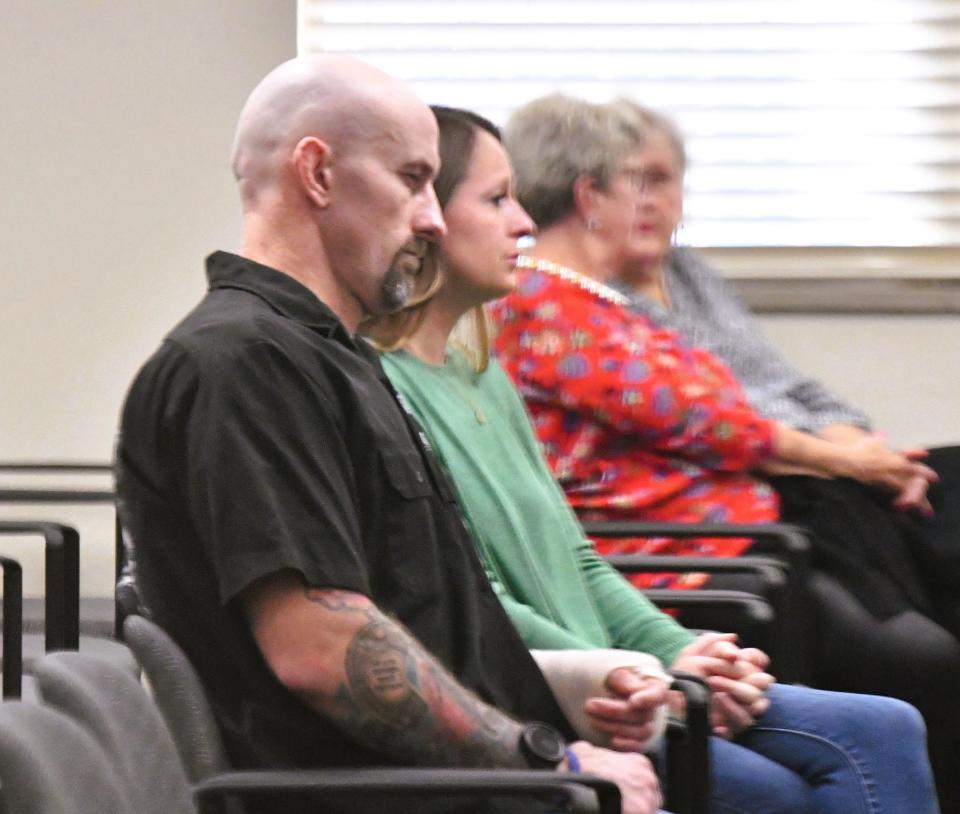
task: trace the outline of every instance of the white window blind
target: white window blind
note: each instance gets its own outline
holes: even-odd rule
[[[410,83],[427,102],[469,107],[502,124],[512,109],[538,96],[558,90],[600,101],[624,94],[674,115],[687,137],[690,156],[683,241],[702,247],[799,246],[960,246],[960,0],[507,0],[300,0],[300,52],[350,52]]]

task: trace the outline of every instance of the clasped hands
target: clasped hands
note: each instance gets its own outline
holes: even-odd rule
[[[727,739],[732,738],[753,724],[770,706],[766,692],[776,679],[765,671],[769,664],[769,657],[759,649],[738,647],[735,634],[705,633],[683,649],[673,663],[674,668],[703,677],[711,690],[711,723],[714,734]],[[606,688],[613,697],[595,697],[587,700],[584,707],[594,726],[609,736],[607,747],[620,751],[643,751],[655,728],[654,719],[657,708],[664,703],[680,703],[669,693],[669,676],[657,677],[652,671],[620,667],[607,674]]]
[[[937,474],[920,460],[928,454],[925,449],[917,448],[894,451],[887,446],[885,438],[882,434],[868,434],[848,446],[858,470],[857,479],[894,493],[893,506],[900,510],[914,510],[924,515],[932,514],[932,510],[926,495],[929,484],[937,480]]]
[[[607,736],[606,747],[619,751],[645,751],[658,731],[657,711],[669,701],[670,676],[655,668],[617,667],[607,674],[604,686],[610,697],[594,697],[586,700],[584,708],[594,728]]]
[[[736,633],[705,633],[681,651],[674,663],[673,668],[703,677],[711,690],[711,722],[713,733],[726,739],[731,739],[754,723],[769,707],[770,702],[766,692],[776,679],[765,670],[769,665],[769,657],[758,648],[741,648],[736,643]]]
[[[823,439],[847,448],[856,467],[855,478],[888,491],[894,495],[892,505],[900,511],[915,511],[927,517],[933,513],[926,495],[929,485],[939,480],[936,472],[921,461],[929,454],[925,448],[912,448],[896,450],[889,447],[885,433],[872,433],[851,425],[836,424],[821,428],[818,434]]]
[[[605,696],[592,696],[584,702],[583,708],[593,728],[606,736],[605,750],[581,740],[571,745],[584,769],[613,779],[620,786],[624,802],[624,811],[630,814],[653,814],[662,803],[656,776],[648,760],[636,753],[645,751],[658,728],[657,716],[667,703],[674,704],[676,693],[670,692],[671,677],[653,666],[615,667],[607,673],[604,682]],[[711,723],[714,734],[729,739],[750,726],[770,705],[765,691],[774,683],[774,677],[765,671],[769,663],[768,656],[758,649],[737,647],[735,634],[709,633],[700,636],[680,652],[673,665],[677,669],[703,677],[711,689]],[[620,759],[633,761],[621,766]]]

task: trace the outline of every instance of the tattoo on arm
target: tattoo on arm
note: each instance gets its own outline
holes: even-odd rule
[[[408,762],[439,766],[527,766],[518,751],[520,725],[464,688],[401,625],[353,593],[307,588],[307,597],[332,612],[361,615],[361,624],[347,647],[345,670],[346,680],[323,712],[366,745]]]

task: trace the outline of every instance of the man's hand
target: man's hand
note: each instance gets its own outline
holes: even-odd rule
[[[701,636],[681,651],[674,663],[674,667],[705,678],[712,692],[711,703],[711,723],[714,734],[729,739],[746,729],[770,706],[765,692],[775,681],[774,677],[765,671],[770,662],[768,656],[757,648],[738,648],[735,634],[708,633]]]
[[[658,727],[655,718],[658,708],[667,702],[669,684],[660,678],[651,676],[629,667],[621,667],[613,670],[607,675],[606,688],[614,698],[595,697],[587,700],[584,707],[594,726],[609,736],[609,748],[620,751],[645,751],[651,739],[656,733]]]
[[[579,760],[583,771],[615,782],[619,788],[622,796],[622,814],[654,814],[662,804],[662,797],[658,780],[650,761],[642,755],[613,751],[594,746],[585,741],[577,741],[569,746]]]

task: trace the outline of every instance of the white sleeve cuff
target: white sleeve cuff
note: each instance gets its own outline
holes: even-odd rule
[[[649,677],[669,683],[670,678],[656,657],[641,652],[613,649],[593,649],[589,650],[532,650],[532,654],[545,677],[562,710],[580,738],[600,746],[608,745],[609,736],[595,727],[584,709],[585,702],[592,697],[615,697],[606,687],[606,678],[613,669],[631,667]],[[645,751],[649,751],[658,745],[666,725],[668,707],[664,704],[657,708],[654,719],[654,734],[645,746]]]

